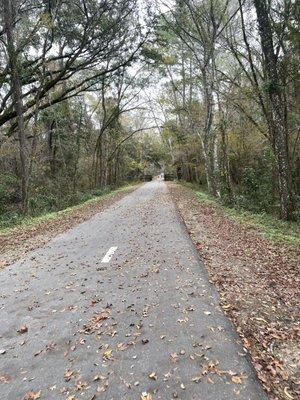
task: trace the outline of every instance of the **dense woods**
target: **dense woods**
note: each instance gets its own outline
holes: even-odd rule
[[[1,0],[0,57],[0,213],[2,227],[25,214],[39,214],[75,204],[108,188],[129,180],[141,179],[145,173],[171,172],[181,179],[202,185],[215,197],[229,205],[275,214],[284,219],[296,218],[300,184],[299,129],[299,4],[293,0],[186,0],[145,2],[134,0],[22,0]]]
[[[118,184],[123,180],[136,178],[138,164],[143,156],[143,150],[133,140],[127,148],[125,144],[127,139],[145,128],[139,120],[135,121],[133,111],[141,108],[137,98],[143,82],[139,69],[129,70],[131,63],[136,62],[147,36],[146,28],[142,33],[136,0],[114,1],[99,0],[79,1],[20,1],[10,0],[2,2],[1,56],[0,79],[1,88],[0,129],[1,150],[0,165],[0,206],[4,221],[18,216],[18,212],[36,214],[65,207],[97,193],[106,187]],[[124,116],[131,110],[131,118]]]
[[[168,144],[174,164],[186,180],[194,180],[207,185],[209,192],[227,203],[249,208],[253,210],[272,212],[276,209],[283,219],[291,219],[299,189],[299,71],[297,66],[299,62],[299,8],[294,1],[197,1],[184,0],[175,2],[175,7],[165,4],[167,11],[160,16],[157,26],[155,44],[149,48],[150,55],[167,81],[167,92],[158,100],[167,115],[162,134]]]

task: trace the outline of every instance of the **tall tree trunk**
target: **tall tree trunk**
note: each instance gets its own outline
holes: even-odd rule
[[[264,57],[267,81],[265,82],[268,89],[268,95],[271,109],[272,127],[274,138],[274,151],[277,163],[279,193],[280,197],[281,215],[282,219],[288,220],[291,216],[293,208],[292,199],[290,188],[290,177],[287,138],[287,128],[285,110],[284,97],[278,72],[277,59],[274,48],[271,25],[268,10],[268,6],[266,0],[254,0],[261,42],[262,50]]]
[[[46,128],[48,132],[48,155],[49,163],[50,175],[53,179],[54,178],[56,173],[56,149],[57,151],[55,140],[55,136],[56,122],[57,121],[53,120],[51,121],[47,121],[45,125]]]
[[[205,172],[208,192],[213,195],[216,196],[215,186],[214,181],[214,172],[213,167],[211,150],[212,150],[208,144],[203,141],[202,142],[204,160]]]
[[[219,189],[216,167],[218,163],[216,161],[217,154],[216,153],[216,134],[213,130],[213,116],[214,112],[213,91],[213,78],[209,76],[208,67],[202,71],[203,99],[204,109],[204,113],[205,111],[203,132],[201,136],[204,158],[206,178],[207,182],[208,190],[214,197],[219,197]]]
[[[22,90],[21,83],[18,60],[18,55],[15,48],[13,26],[13,0],[2,0],[3,6],[3,16],[7,41],[7,50],[10,69],[11,85],[14,105],[17,115],[18,134],[19,144],[19,151],[21,170],[21,184],[22,206],[23,213],[26,213],[28,209],[28,172],[26,148],[26,142],[24,118],[24,113],[22,97]]]
[[[226,197],[228,198],[227,200],[229,204],[233,204],[234,197],[233,194],[233,187],[230,172],[230,168],[228,154],[228,141],[226,127],[225,122],[222,118],[220,122],[221,144],[221,154],[222,152],[221,161],[221,173],[223,177],[224,181]]]

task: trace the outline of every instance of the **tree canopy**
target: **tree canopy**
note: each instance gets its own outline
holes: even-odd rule
[[[134,0],[1,0],[0,57],[0,212],[4,221],[20,211],[35,214],[63,207],[113,185],[118,185],[127,180],[141,179],[144,174],[172,173],[178,178],[204,186],[217,199],[230,205],[277,214],[284,219],[297,218],[300,180],[299,135],[299,4],[293,0],[276,1],[256,0],[155,0],[149,2]]]

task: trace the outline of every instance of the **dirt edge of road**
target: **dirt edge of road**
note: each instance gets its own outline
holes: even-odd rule
[[[279,245],[263,237],[260,232],[231,219],[216,204],[200,202],[194,190],[175,183],[168,183],[170,193],[206,268],[212,281],[216,286],[220,294],[222,308],[233,322],[245,346],[249,352],[258,376],[269,395],[270,400],[295,400],[300,394],[298,386],[300,379],[299,373],[300,351],[300,330],[297,321],[297,299],[299,299],[299,275],[296,270],[300,260],[295,248],[285,245]]]
[[[54,237],[89,219],[98,213],[100,213],[110,206],[138,188],[140,184],[126,186],[112,191],[99,197],[78,205],[54,214],[50,219],[40,221],[29,226],[17,226],[4,234],[0,234],[0,269],[5,267],[25,256],[25,254],[42,246],[48,242]]]

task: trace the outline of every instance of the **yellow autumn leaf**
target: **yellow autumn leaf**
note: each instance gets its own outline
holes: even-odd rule
[[[105,351],[103,355],[103,359],[108,360],[112,360],[113,358],[112,354],[112,350],[110,349],[106,351]]]

